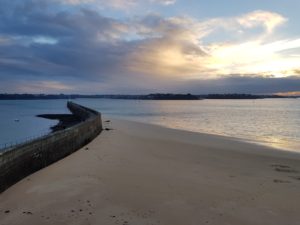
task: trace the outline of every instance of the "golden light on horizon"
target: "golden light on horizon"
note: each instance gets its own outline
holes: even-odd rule
[[[135,72],[140,72],[150,74],[154,74],[160,77],[171,77],[185,79],[197,79],[216,78],[221,76],[236,75],[249,75],[265,77],[271,76],[275,78],[279,78],[293,76],[299,67],[299,56],[284,53],[300,45],[300,39],[298,40],[286,40],[269,43],[265,43],[260,40],[244,42],[245,43],[217,44],[205,46],[198,45],[193,45],[193,48],[198,49],[198,51],[187,49],[178,42],[174,42],[158,41],[142,47],[139,51],[132,54],[128,63],[130,69]],[[204,48],[203,52],[199,51]]]
[[[208,48],[210,56],[206,61],[208,68],[212,69],[215,73],[220,75],[241,74],[250,74],[263,76],[284,77],[295,75],[294,73],[299,67],[299,57],[295,56],[291,56],[282,54],[282,51],[291,49],[290,48],[300,45],[299,39],[294,41],[278,42],[267,44],[260,43],[262,41],[254,41],[237,44],[213,45]],[[278,46],[280,42],[282,44],[287,43],[283,46]]]
[[[285,96],[300,96],[300,89],[299,91],[287,92],[281,92],[275,93],[276,95]]]

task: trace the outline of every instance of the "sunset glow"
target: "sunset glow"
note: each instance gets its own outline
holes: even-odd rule
[[[284,3],[284,8],[280,5],[262,3],[255,1],[247,7],[233,0],[219,7],[223,7],[223,11],[218,13],[208,5],[192,0],[187,1],[173,0],[133,0],[129,1],[117,0],[107,2],[102,0],[47,0],[42,3],[36,0],[23,1],[18,0],[0,2],[1,13],[0,32],[1,70],[0,75],[3,81],[0,86],[4,91],[11,92],[26,90],[39,91],[64,91],[69,93],[75,89],[85,93],[113,93],[118,92],[135,93],[138,86],[139,92],[170,91],[186,92],[196,90],[194,86],[189,88],[189,82],[203,86],[205,80],[214,80],[214,85],[223,87],[226,79],[248,79],[252,77],[266,79],[271,82],[277,78],[285,78],[288,84],[291,79],[300,85],[300,31],[297,23],[299,17],[294,4]],[[286,86],[279,87],[273,92],[298,91]],[[262,87],[258,80],[251,89],[257,93],[257,87]],[[92,83],[95,89],[91,90],[83,84]],[[236,4],[236,11],[229,7],[229,3]],[[235,86],[234,90],[244,90]],[[25,84],[28,79],[31,84]],[[8,88],[7,83],[13,84]]]

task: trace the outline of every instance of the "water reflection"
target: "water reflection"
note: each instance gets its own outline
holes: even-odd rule
[[[212,100],[190,101],[149,101],[127,100],[95,99],[78,99],[74,101],[76,102],[95,109],[101,112],[105,117],[113,117],[161,125],[166,127],[187,130],[196,132],[207,133],[229,136],[263,144],[278,148],[300,151],[300,99],[274,99],[252,100]],[[49,131],[49,127],[53,125],[53,121],[35,118],[35,114],[52,113],[63,113],[67,112],[66,105],[66,100],[37,100],[35,101],[0,101],[0,145],[5,140],[17,140],[33,135],[37,135],[42,131]],[[14,122],[15,118],[21,119],[19,123]]]
[[[261,100],[213,100],[191,101],[139,101],[117,100],[77,100],[81,103],[97,109],[107,116],[113,116],[138,121],[161,125],[167,127],[205,133],[215,134],[234,137],[271,146],[277,148],[293,150],[300,150],[300,132],[300,99],[265,99]]]

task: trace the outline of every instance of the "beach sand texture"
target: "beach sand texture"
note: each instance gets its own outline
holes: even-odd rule
[[[113,120],[105,125],[113,130],[105,130],[93,141],[85,147],[64,159],[24,179],[0,195],[0,225],[16,225],[20,224],[33,225],[49,224],[54,225],[87,225],[91,224],[116,225],[199,225],[203,224],[224,225],[300,225],[300,156],[296,153],[283,152],[229,138],[169,129],[157,126],[119,120]]]

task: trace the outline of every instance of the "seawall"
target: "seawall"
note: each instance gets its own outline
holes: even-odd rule
[[[23,178],[59,160],[76,151],[94,139],[102,130],[102,122],[100,113],[69,101],[67,105],[71,112],[81,120],[78,124],[63,130],[58,131],[26,143],[15,146],[0,154],[0,193]]]

